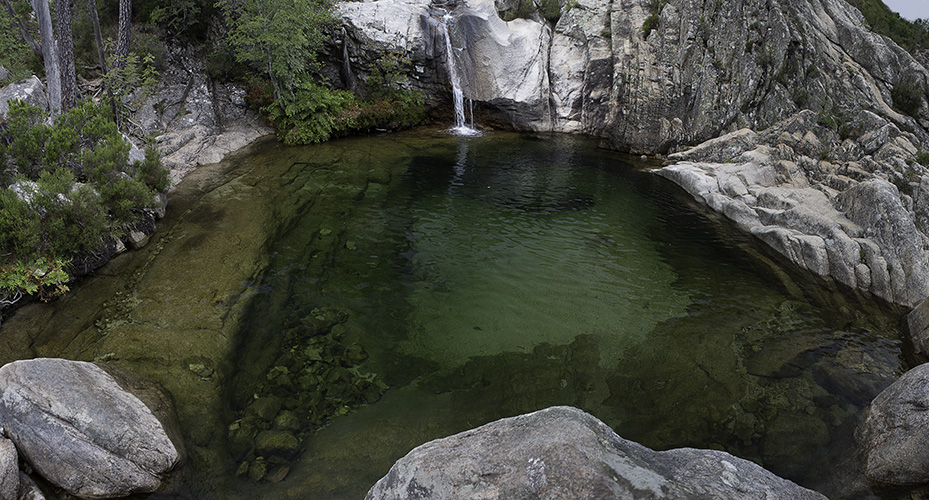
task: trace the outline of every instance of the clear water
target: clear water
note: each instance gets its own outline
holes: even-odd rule
[[[562,136],[527,137],[503,132],[468,138],[425,129],[377,137],[343,140],[306,148],[285,148],[270,141],[223,164],[197,169],[178,189],[153,241],[143,250],[122,255],[53,304],[27,306],[5,320],[0,337],[0,362],[43,355],[114,362],[154,378],[173,391],[189,459],[160,498],[359,499],[402,456],[417,445],[504,417],[562,404],[578,406],[606,422],[620,435],[656,449],[688,446],[726,450],[836,498],[866,498],[856,489],[853,432],[868,401],[902,372],[895,315],[779,268],[756,243],[699,214],[682,190],[647,172],[641,161],[599,149],[594,141]]]
[[[756,245],[733,234],[721,241],[720,227],[692,211],[678,189],[642,171],[629,158],[598,149],[592,141],[557,136],[534,138],[499,133],[477,138],[438,137],[419,145],[378,182],[352,180],[360,169],[375,168],[391,140],[356,143],[359,162],[322,160],[311,148],[286,183],[312,197],[312,206],[285,225],[274,241],[265,294],[257,299],[248,332],[262,331],[243,346],[233,404],[240,419],[255,396],[290,398],[297,414],[305,411],[288,387],[265,382],[274,369],[309,370],[312,364],[293,360],[304,344],[298,339],[330,338],[300,330],[301,318],[339,314],[332,335],[343,346],[359,346],[369,357],[356,363],[340,358],[336,347],[327,363],[349,366],[389,387],[376,402],[362,405],[363,396],[344,396],[342,410],[331,408],[303,429],[303,452],[280,484],[259,483],[281,497],[359,498],[396,460],[416,445],[500,418],[559,404],[576,405],[605,421],[622,436],[658,449],[686,446],[725,449],[802,483],[835,494],[848,479],[833,471],[851,452],[852,431],[865,405],[901,370],[893,319],[823,288],[803,287],[758,253]],[[255,460],[255,452],[238,455],[239,461]]]

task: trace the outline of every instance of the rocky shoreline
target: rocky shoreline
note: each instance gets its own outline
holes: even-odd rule
[[[929,169],[917,161],[919,152],[929,151],[929,97],[922,95],[914,117],[893,108],[892,89],[905,80],[929,86],[929,70],[890,41],[867,30],[860,14],[841,0],[819,0],[803,3],[746,0],[725,11],[683,0],[670,0],[660,13],[658,27],[648,35],[640,29],[649,14],[647,1],[582,0],[564,8],[555,25],[537,16],[505,23],[496,16],[500,6],[486,0],[437,5],[424,0],[380,0],[342,4],[345,31],[354,70],[363,76],[386,49],[411,56],[410,87],[425,93],[427,105],[441,109],[448,101],[439,18],[452,11],[457,23],[451,38],[466,66],[467,93],[483,122],[523,130],[582,133],[604,138],[611,147],[632,152],[671,152],[668,165],[655,171],[763,242],[794,265],[823,279],[911,310],[906,322],[917,360],[929,359]],[[605,498],[642,493],[648,498],[740,498],[755,495],[771,498],[824,498],[729,454],[707,450],[653,451],[614,435],[604,424],[576,409],[558,407],[501,421],[419,447],[397,463],[366,498],[470,498],[479,492],[487,498],[511,498],[521,494],[594,495]],[[205,74],[202,59],[188,48],[172,48],[168,73],[132,120],[139,137],[154,136],[175,184],[197,166],[214,162],[272,131],[246,108],[242,86],[215,83]],[[859,430],[862,474],[873,483],[924,491],[929,485],[929,460],[922,455],[927,432],[925,366],[920,364],[874,400]],[[102,464],[59,480],[31,451],[12,409],[20,408],[18,395],[40,383],[10,383],[0,376],[0,426],[12,442],[0,437],[0,498],[43,498],[37,486],[21,470],[16,451],[46,480],[79,497],[100,498],[158,489],[162,481],[110,491],[86,490],[82,478],[108,469]],[[177,453],[153,474],[160,477],[181,459]],[[40,98],[34,81],[15,95]],[[60,465],[78,463],[43,449]],[[330,73],[334,80],[343,61],[334,56]],[[131,237],[134,247],[145,244],[145,231]],[[38,416],[33,412],[23,419],[31,430]],[[110,384],[103,374],[90,388]],[[173,435],[167,443],[184,448]],[[0,374],[16,371],[11,363]],[[98,419],[110,423],[110,412]]]

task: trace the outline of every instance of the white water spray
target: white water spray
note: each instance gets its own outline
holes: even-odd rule
[[[446,14],[443,18],[442,26],[446,48],[447,62],[449,77],[452,87],[453,101],[455,116],[455,125],[450,131],[457,135],[478,135],[481,133],[473,127],[473,107],[471,107],[471,120],[470,127],[466,121],[464,105],[464,97],[460,79],[457,68],[457,63],[450,37],[448,24],[452,17],[450,14]]]

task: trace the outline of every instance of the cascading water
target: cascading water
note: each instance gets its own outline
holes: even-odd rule
[[[452,19],[451,14],[446,14],[443,18],[441,25],[443,30],[446,49],[447,61],[450,82],[452,86],[453,102],[455,114],[455,125],[450,131],[457,135],[477,135],[481,133],[473,127],[473,108],[471,108],[470,126],[466,121],[464,105],[464,96],[457,67],[457,59],[455,56],[449,32],[449,23]]]

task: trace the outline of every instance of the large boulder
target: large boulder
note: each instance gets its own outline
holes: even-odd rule
[[[48,98],[43,83],[35,76],[17,83],[12,84],[0,89],[0,117],[5,119],[9,111],[9,101],[14,99],[24,101],[34,106],[47,110],[48,106]]]
[[[20,476],[18,455],[15,446],[13,442],[0,436],[0,500],[17,500],[20,487]]]
[[[922,364],[910,370],[875,398],[869,407],[859,431],[865,454],[865,475],[872,481],[893,485],[929,485],[929,364]]]
[[[98,366],[90,363],[57,359],[34,359],[9,363],[0,369],[0,424],[31,466],[47,480],[74,495],[87,498],[109,498],[156,490],[161,486],[164,475],[176,465],[179,459],[178,449],[167,435],[164,425],[140,399],[120,386],[116,379]]]
[[[386,476],[376,483],[366,496],[366,500],[407,499],[522,499],[535,498],[556,499],[579,498],[615,499],[624,498],[651,499],[738,499],[753,498],[802,500],[826,497],[776,476],[757,465],[720,451],[685,449],[657,452],[618,436],[606,425],[587,413],[572,407],[553,407],[529,414],[500,420],[453,436],[429,442],[415,449],[395,463]]]

